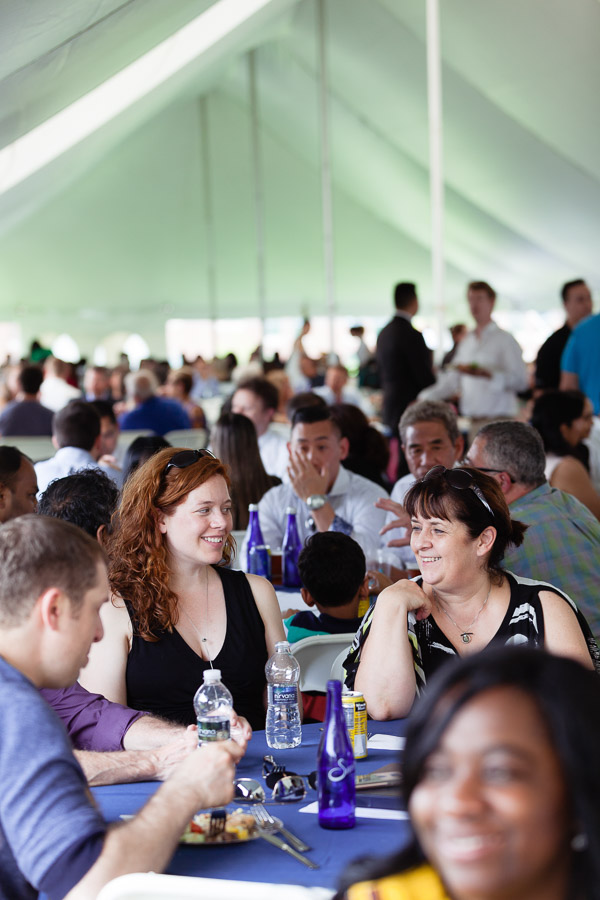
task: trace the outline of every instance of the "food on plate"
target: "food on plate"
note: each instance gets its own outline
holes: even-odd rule
[[[188,844],[205,843],[227,843],[245,841],[256,838],[256,824],[253,816],[240,809],[227,813],[224,830],[212,835],[210,834],[211,812],[198,813],[188,824],[182,836],[181,841]]]

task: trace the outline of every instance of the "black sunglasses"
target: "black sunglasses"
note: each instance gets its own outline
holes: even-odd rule
[[[467,471],[463,469],[449,469],[439,464],[428,471],[421,482],[425,482],[441,475],[450,486],[456,489],[461,490],[469,489],[473,491],[477,498],[494,519],[495,518],[493,510],[479,487],[474,481],[473,476]]]
[[[186,449],[176,453],[166,465],[162,473],[165,474],[172,468],[177,468],[181,469],[186,468],[192,465],[200,459],[204,457],[216,458],[212,452],[206,449],[192,450],[194,449]]]

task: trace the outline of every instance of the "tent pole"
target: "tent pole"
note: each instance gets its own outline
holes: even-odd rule
[[[323,241],[326,287],[327,307],[329,318],[329,330],[330,354],[335,351],[334,327],[336,311],[333,234],[333,220],[332,187],[330,156],[329,125],[326,35],[325,0],[317,0],[318,60],[320,129],[321,169],[321,194]]]
[[[263,350],[266,312],[265,244],[264,209],[264,185],[260,142],[258,100],[256,77],[256,55],[257,51],[253,49],[248,54],[248,79],[251,122],[252,163],[254,186],[254,198],[256,241],[256,254],[258,303],[260,322],[260,355],[263,360]]]
[[[208,99],[205,95],[199,99],[199,105],[202,158],[204,201],[204,214],[206,249],[207,271],[208,304],[211,323],[211,336],[212,356],[215,357],[217,353],[217,345],[216,322],[217,315],[216,258],[212,193],[208,106]]]
[[[438,350],[442,349],[445,329],[444,247],[443,243],[444,221],[443,141],[442,98],[439,6],[439,0],[427,0],[427,59],[429,134],[431,233],[432,280],[434,308],[436,313],[438,336]]]

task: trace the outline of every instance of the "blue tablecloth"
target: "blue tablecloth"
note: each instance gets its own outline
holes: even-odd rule
[[[304,801],[298,804],[269,806],[271,812],[282,819],[291,830],[306,841],[313,849],[305,854],[321,865],[318,870],[310,870],[276,848],[260,840],[235,845],[203,846],[180,846],[166,872],[173,874],[297,884],[335,888],[342,873],[348,864],[357,857],[382,855],[392,852],[408,841],[411,828],[406,821],[358,818],[354,829],[339,831],[330,831],[319,827],[316,815],[299,811],[316,799],[316,791],[309,790]],[[317,750],[322,726],[318,724],[303,725],[303,740],[300,747],[286,751],[269,751],[266,745],[264,732],[256,732],[238,769],[238,776],[261,778],[262,757],[268,751],[291,771],[302,774],[315,770]],[[158,787],[157,783],[136,783],[95,788],[93,792],[107,820],[117,820],[121,814],[134,814]],[[357,761],[357,774],[367,773],[398,760],[398,752],[386,750],[370,750],[367,759]],[[404,721],[382,723],[369,721],[369,733],[404,734]]]

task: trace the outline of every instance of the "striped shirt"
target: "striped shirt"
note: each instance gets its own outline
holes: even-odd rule
[[[505,571],[510,587],[510,601],[504,618],[489,645],[511,645],[526,644],[530,646],[544,647],[545,633],[543,609],[539,596],[540,592],[549,591],[563,598],[573,610],[586,641],[596,671],[600,673],[600,651],[586,620],[570,597],[551,584],[518,576]],[[413,613],[408,614],[408,635],[412,650],[417,686],[417,694],[421,692],[427,681],[437,669],[451,658],[458,655],[454,646],[437,624],[432,616],[417,621]],[[375,606],[371,608],[365,616],[357,632],[349,654],[344,663],[346,674],[345,685],[352,690],[362,649],[369,633]],[[420,576],[413,579],[420,587],[423,581]]]

